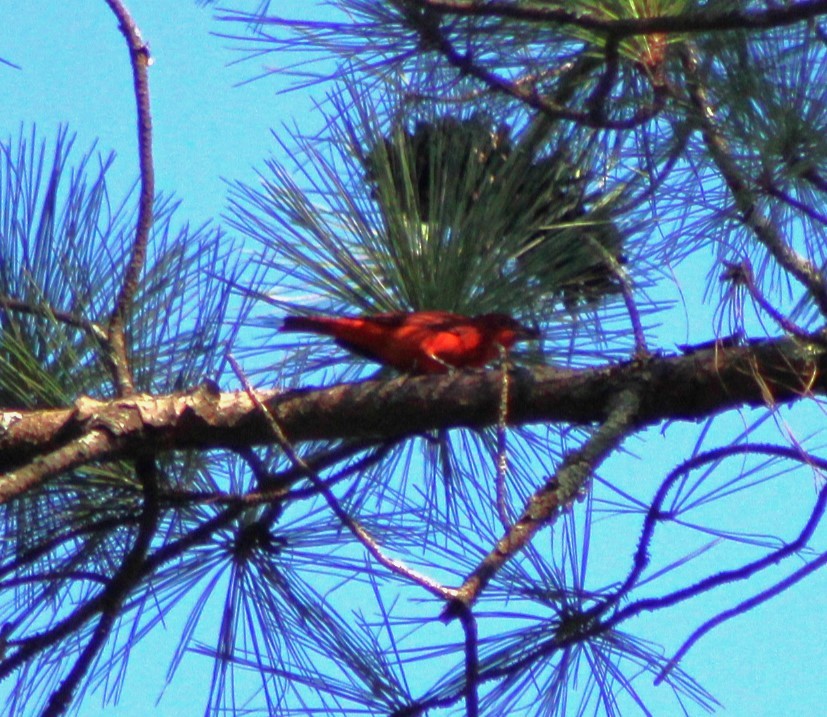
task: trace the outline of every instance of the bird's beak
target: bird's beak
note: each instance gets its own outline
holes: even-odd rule
[[[519,340],[535,340],[541,338],[541,333],[538,328],[526,326],[521,324],[515,333]]]

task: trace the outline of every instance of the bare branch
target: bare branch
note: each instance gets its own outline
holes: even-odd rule
[[[649,563],[651,545],[657,525],[669,516],[663,512],[663,506],[668,495],[678,480],[689,472],[706,465],[717,463],[727,458],[737,456],[760,455],[779,457],[814,466],[822,470],[827,470],[827,461],[802,451],[799,446],[784,446],[748,443],[736,445],[722,446],[691,457],[672,469],[663,481],[648,509],[633,560],[632,568],[621,586],[608,597],[594,606],[588,613],[590,617],[597,617],[605,613],[623,600],[637,584]],[[804,545],[799,540],[781,549],[786,554],[790,554]],[[741,572],[742,579],[751,576],[754,571]],[[776,560],[781,560],[782,554],[777,551],[773,553]],[[756,563],[759,568],[765,564],[765,558]],[[805,528],[804,534],[808,537],[811,532]]]
[[[261,401],[247,380],[241,368],[235,359],[230,355],[229,360],[250,399],[265,418],[277,442],[290,461],[313,485],[322,496],[338,519],[378,562],[395,574],[416,583],[441,599],[452,599],[453,591],[443,586],[433,579],[412,569],[403,562],[385,555],[375,538],[362,526],[346,512],[323,479],[301,458],[290,443],[272,413]]]
[[[109,340],[113,350],[113,361],[116,368],[119,395],[127,396],[135,392],[126,351],[125,325],[139,282],[141,272],[145,263],[150,232],[153,222],[153,210],[155,187],[152,148],[152,123],[150,107],[148,68],[151,63],[150,53],[133,18],[120,0],[105,0],[117,18],[129,49],[137,111],[138,146],[140,171],[140,191],[136,229],[131,255],[109,324]]]
[[[446,608],[444,618],[450,619],[475,602],[482,591],[502,566],[524,548],[541,528],[551,523],[581,495],[595,469],[634,429],[635,415],[640,404],[639,398],[633,391],[627,390],[618,395],[606,420],[582,446],[566,456],[557,472],[530,499],[522,515],[468,577],[457,591],[456,599]]]
[[[5,296],[0,296],[0,309],[8,312],[13,311],[54,319],[64,324],[78,328],[97,341],[106,342],[108,337],[106,331],[99,325],[84,318],[68,312],[41,305],[34,305],[30,303],[16,298]]]
[[[674,670],[680,661],[696,642],[707,633],[719,625],[733,617],[740,615],[775,597],[823,567],[827,564],[827,551],[816,559],[809,562],[784,579],[733,607],[720,613],[697,628],[658,675],[655,684],[659,684],[664,679]],[[820,501],[814,510],[820,510],[823,515],[825,501]],[[826,493],[823,488],[821,494]]]

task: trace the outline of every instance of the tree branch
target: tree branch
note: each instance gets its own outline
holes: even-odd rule
[[[809,517],[796,538],[761,557],[736,568],[725,570],[702,579],[689,586],[658,597],[641,599],[630,603],[601,623],[603,629],[613,629],[623,622],[646,612],[653,611],[676,605],[722,586],[746,580],[791,556],[798,554],[807,544],[821,522],[827,508],[827,489],[821,487]],[[746,602],[758,604],[774,596],[791,585],[809,575],[813,570],[827,562],[827,552]],[[730,610],[725,611],[699,628],[664,670],[659,679],[663,678],[685,652],[704,632],[730,617],[740,613],[743,604]]]
[[[656,685],[665,680],[695,643],[708,632],[729,619],[747,612],[761,604],[775,597],[804,579],[813,573],[827,565],[827,552],[824,552],[816,559],[809,562],[788,576],[762,591],[741,602],[737,605],[716,615],[697,628],[676,653],[663,668],[655,680]]]
[[[64,714],[78,685],[86,674],[94,659],[103,647],[120,615],[121,607],[129,593],[142,578],[142,569],[158,525],[160,514],[158,498],[158,486],[157,469],[153,457],[136,460],[136,473],[143,486],[143,505],[137,534],[131,549],[126,553],[118,570],[105,587],[100,599],[101,613],[100,618],[88,642],[58,689],[53,692],[42,717],[58,717]]]
[[[570,25],[620,38],[657,33],[717,32],[781,27],[809,20],[827,13],[827,0],[811,0],[784,6],[771,6],[764,10],[733,11],[720,13],[698,12],[690,14],[616,19],[556,8],[528,7],[519,4],[491,1],[484,3],[465,0],[415,0],[418,5],[436,13],[468,17],[496,17],[535,23]]]
[[[694,118],[700,125],[704,141],[710,154],[732,195],[735,205],[742,216],[742,220],[752,231],[760,243],[766,248],[781,267],[797,279],[810,293],[823,315],[827,316],[827,283],[821,271],[810,261],[796,252],[784,239],[773,224],[761,211],[758,199],[730,153],[725,138],[714,120],[714,110],[707,99],[705,91],[697,75],[697,57],[691,48],[684,46],[683,57],[688,79],[690,100],[694,109]]]
[[[551,523],[581,495],[595,469],[622,441],[633,429],[640,398],[628,389],[617,396],[607,419],[589,439],[578,449],[568,454],[554,476],[532,495],[521,516],[499,541],[492,551],[485,557],[457,591],[455,599],[446,607],[444,618],[449,619],[462,614],[476,601],[482,591],[502,566],[524,548],[541,528]]]
[[[108,331],[116,370],[119,395],[127,396],[135,392],[127,355],[125,332],[125,325],[145,261],[149,236],[153,221],[154,187],[154,170],[152,150],[152,126],[148,74],[148,68],[151,63],[150,53],[133,18],[120,0],[105,0],[118,20],[129,49],[137,111],[138,146],[140,171],[140,191],[137,222],[131,256],[122,281],[121,289],[111,316]]]
[[[528,85],[508,79],[475,62],[470,52],[460,53],[444,34],[434,14],[428,12],[418,15],[410,13],[405,17],[419,36],[424,47],[439,53],[462,74],[476,78],[482,82],[492,91],[509,96],[539,112],[549,119],[564,119],[589,127],[620,130],[633,128],[650,120],[662,110],[666,95],[662,88],[655,88],[654,102],[650,105],[640,107],[631,117],[616,120],[607,118],[604,108],[595,105],[609,95],[610,87],[606,85],[614,80],[616,67],[612,55],[607,53],[607,70],[596,89],[591,108],[585,111],[571,109],[539,93],[533,85]],[[616,59],[617,47],[613,44]]]
[[[5,295],[0,295],[0,310],[8,312],[13,311],[48,318],[52,318],[64,324],[80,329],[95,340],[102,342],[107,342],[107,333],[100,325],[75,314],[43,305],[34,305],[26,301]]]
[[[478,633],[476,619],[470,607],[462,606],[458,616],[465,635],[465,644],[464,648],[465,658],[465,689],[466,717],[479,717],[479,699],[478,694],[479,672]]]
[[[637,585],[649,563],[651,547],[656,528],[663,521],[672,517],[662,509],[666,499],[679,480],[691,471],[704,466],[721,462],[727,458],[738,456],[761,455],[787,459],[815,467],[822,471],[827,470],[827,460],[802,451],[801,447],[747,443],[723,446],[692,456],[671,470],[662,483],[647,511],[642,530],[635,553],[631,570],[621,585],[604,599],[594,605],[587,613],[590,618],[597,618],[605,614],[628,596]],[[770,554],[770,562],[778,562],[787,555],[791,555],[803,548],[811,536],[817,521],[813,523],[811,519],[797,540]],[[750,577],[754,572],[767,566],[766,558],[761,558],[741,578]],[[742,565],[741,571],[748,570]],[[813,510],[818,511],[818,503]]]
[[[660,356],[585,369],[565,370],[549,367],[515,370],[511,376],[509,425],[555,421],[586,425],[604,421],[618,395],[630,389],[641,398],[634,425],[637,429],[666,420],[699,420],[733,408],[793,402],[812,395],[827,394],[827,349],[818,335],[809,343],[790,338],[757,341],[744,346],[687,347],[685,355]],[[271,428],[245,392],[220,393],[214,385],[206,384],[191,393],[156,396],[141,395],[108,401],[80,399],[73,408],[0,413],[0,495],[0,504],[54,475],[89,463],[169,450],[223,448],[268,444],[274,441]],[[379,441],[450,428],[480,428],[497,424],[502,383],[499,370],[457,373],[453,375],[409,377],[290,391],[258,391],[258,395],[291,442],[360,438]]]

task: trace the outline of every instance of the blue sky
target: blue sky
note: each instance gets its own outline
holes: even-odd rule
[[[306,117],[312,106],[307,94],[276,95],[285,82],[272,79],[240,85],[263,68],[263,64],[226,65],[239,56],[228,51],[231,41],[210,37],[209,33],[228,29],[212,21],[210,10],[185,0],[173,2],[139,0],[129,4],[152,51],[151,84],[157,184],[160,191],[173,192],[183,200],[183,212],[194,221],[217,218],[224,209],[225,186],[221,178],[252,178],[251,168],[276,148],[270,130],[280,131],[282,123]],[[70,3],[4,0],[2,10],[4,16],[1,57],[22,66],[21,72],[3,67],[1,103],[5,135],[15,134],[19,125],[36,122],[45,137],[52,135],[59,124],[67,124],[77,136],[77,149],[85,149],[97,140],[101,152],[115,151],[118,157],[112,179],[127,184],[137,175],[134,104],[127,51],[113,16],[104,2]],[[283,8],[303,3],[285,2]]]
[[[257,61],[227,66],[237,56],[226,49],[231,42],[209,34],[228,29],[212,21],[209,9],[199,8],[189,0],[130,0],[129,6],[152,50],[151,82],[157,187],[182,199],[180,216],[197,224],[209,219],[219,221],[227,198],[223,178],[253,181],[253,169],[278,148],[270,131],[283,132],[282,125],[295,123],[306,131],[315,121],[309,92],[277,95],[285,80],[269,78],[238,85],[262,70]],[[4,0],[0,6],[0,56],[21,66],[21,71],[0,65],[0,136],[5,140],[36,121],[41,137],[51,137],[60,123],[77,134],[77,149],[84,150],[97,140],[101,153],[117,152],[112,180],[116,197],[137,175],[134,108],[126,48],[104,0],[83,3],[36,0]],[[743,717],[814,715],[823,712],[823,677],[827,664],[823,609],[827,575],[819,575],[748,614],[726,623],[701,641],[687,656],[684,667],[725,704],[722,714]],[[121,705],[105,714],[130,717],[147,714],[161,688],[169,658],[163,654],[163,634],[142,643],[133,655]],[[664,442],[669,452],[660,452],[663,465],[637,460],[634,455],[620,456],[601,471],[606,480],[634,476],[633,480],[653,480],[680,459],[675,444],[691,445],[697,430],[692,426],[671,425],[667,430],[673,440],[667,443],[656,429],[626,447],[632,452],[647,457],[653,443]],[[155,712],[162,715],[199,713],[190,700],[207,676],[186,664]],[[702,619],[692,610],[641,620],[644,635],[675,647]],[[690,265],[678,270],[689,307],[700,299],[702,271]],[[766,503],[742,505],[744,512],[767,511],[767,533],[773,533],[784,512],[768,498]],[[672,342],[709,339],[712,331],[688,331],[678,311]],[[629,535],[618,536],[618,553],[601,557],[609,563],[630,560]],[[85,717],[102,714],[98,699],[92,695],[79,712]],[[813,496],[812,480],[798,478],[795,487],[805,502]],[[711,308],[692,313],[691,325],[709,325]],[[798,436],[809,431],[805,421],[783,412]],[[306,2],[279,0],[279,11],[304,7]],[[612,545],[611,524],[607,524],[608,539],[593,543],[592,551]],[[744,598],[737,585],[725,606]],[[653,707],[655,715],[670,714]]]

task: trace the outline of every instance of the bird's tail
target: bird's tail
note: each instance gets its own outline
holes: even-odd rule
[[[316,317],[291,315],[284,317],[280,331],[285,332],[300,332],[322,334],[330,335],[334,333],[336,319],[332,319],[328,317]]]

